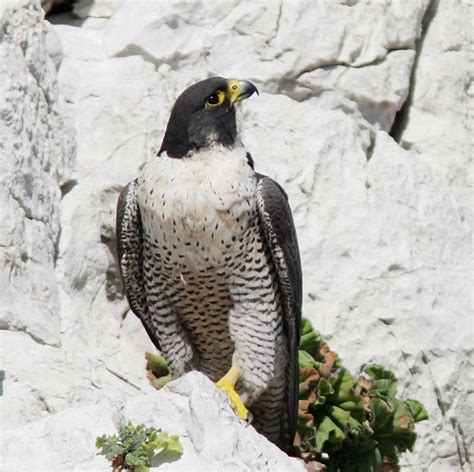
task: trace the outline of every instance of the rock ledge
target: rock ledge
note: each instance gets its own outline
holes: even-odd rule
[[[155,470],[159,466],[160,472],[173,471],[267,471],[304,472],[305,468],[297,459],[290,458],[262,436],[252,427],[236,417],[224,395],[212,382],[200,373],[192,372],[155,393],[137,396],[123,403],[104,402],[94,405],[71,408],[16,429],[2,431],[2,455],[1,470],[46,470],[50,472],[77,471],[82,470],[111,471],[110,463],[95,448],[95,438],[102,434],[115,434],[118,425],[129,420],[134,424],[143,423],[179,435],[184,451],[180,459],[159,457],[151,469]]]

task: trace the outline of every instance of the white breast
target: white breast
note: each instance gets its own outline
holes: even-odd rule
[[[195,153],[190,157],[180,159],[170,158],[163,154],[145,167],[139,181],[138,196],[145,233],[159,241],[165,241],[167,248],[171,248],[175,259],[184,252],[187,259],[192,259],[195,263],[206,258],[217,264],[222,257],[240,238],[247,228],[249,220],[254,217],[256,210],[255,196],[256,182],[254,172],[248,164],[245,151],[241,146],[231,150],[221,147],[216,147],[209,150]]]

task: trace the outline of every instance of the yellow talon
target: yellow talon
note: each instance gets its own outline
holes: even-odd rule
[[[249,416],[249,411],[248,411],[234,387],[240,376],[240,371],[237,367],[233,367],[216,383],[217,387],[224,391],[229,397],[233,408],[241,419],[247,420]]]

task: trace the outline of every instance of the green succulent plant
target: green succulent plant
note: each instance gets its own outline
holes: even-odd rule
[[[328,345],[307,319],[303,319],[299,355],[299,414],[297,430],[293,451],[294,455],[301,458],[309,465],[325,464],[327,472],[395,472],[399,470],[398,462],[400,454],[406,451],[412,451],[416,440],[415,423],[427,419],[428,415],[422,404],[415,400],[397,399],[397,379],[392,372],[377,364],[366,365],[359,377],[354,376],[342,365],[342,361],[335,352],[331,351]],[[146,353],[148,379],[157,389],[172,380],[164,356]]]
[[[130,422],[119,427],[118,435],[102,435],[96,439],[96,447],[100,449],[107,459],[112,462],[113,472],[125,471],[144,472],[148,472],[153,460],[157,452],[166,451],[171,454],[181,455],[183,451],[182,446],[177,435],[170,435],[152,427],[146,427],[142,424],[135,426]]]
[[[147,377],[152,386],[158,389],[162,388],[165,385],[173,379],[169,371],[166,359],[163,356],[146,352],[145,357],[147,361],[146,367],[147,373]]]
[[[428,415],[422,404],[415,400],[405,400],[397,399],[397,379],[393,373],[376,364],[366,366],[361,376],[355,378],[342,364],[336,353],[332,352],[319,334],[313,328],[310,322],[304,318],[302,328],[302,335],[299,356],[300,371],[299,408],[299,422],[294,447],[295,454],[302,458],[307,462],[317,461],[325,464],[328,472],[362,472],[397,471],[399,454],[413,450],[416,438],[415,423],[427,419]]]

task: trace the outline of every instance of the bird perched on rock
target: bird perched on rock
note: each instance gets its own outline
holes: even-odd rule
[[[141,320],[151,339],[167,358],[171,373],[176,377],[194,369],[203,372],[227,393],[235,410],[242,419],[247,419],[249,408],[255,428],[286,451],[292,443],[296,427],[298,396],[298,352],[302,286],[299,250],[291,212],[285,192],[275,181],[254,171],[252,158],[239,138],[236,120],[236,106],[258,90],[251,82],[215,77],[196,83],[181,94],[174,104],[159,155],[146,165],[138,178],[127,185],[120,194],[117,212],[118,257],[127,297],[132,310]]]

